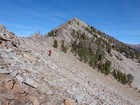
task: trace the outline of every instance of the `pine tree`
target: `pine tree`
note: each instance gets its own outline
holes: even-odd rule
[[[54,41],[53,47],[56,48],[58,47],[58,44],[56,38]]]

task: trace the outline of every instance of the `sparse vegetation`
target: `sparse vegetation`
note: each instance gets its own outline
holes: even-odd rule
[[[84,29],[87,31],[95,37],[97,38],[96,31],[96,29],[94,27],[90,26],[89,26]]]
[[[58,36],[56,35],[57,31],[56,29],[55,31],[53,30],[49,32],[48,35],[54,37]]]
[[[90,46],[89,40],[93,40],[92,39],[88,39],[86,35],[84,34],[86,33],[80,33],[82,32],[78,31],[73,30],[72,33],[73,37],[77,39],[76,40],[80,41],[79,42],[78,44],[77,41],[74,41],[72,44],[72,52],[77,54],[79,57],[80,61],[87,63],[93,68],[99,68],[99,72],[100,70],[102,74],[103,73],[107,75],[110,73],[111,69],[110,70],[111,62],[105,59],[104,56],[104,51],[99,47],[101,46],[97,47],[99,48],[95,50],[97,51],[93,51],[93,48],[91,47]],[[97,46],[98,45],[101,45],[102,40],[103,40],[102,38],[98,38]]]
[[[130,74],[128,74],[127,77],[127,83],[130,84],[133,82],[134,77]]]
[[[83,62],[88,63],[90,67],[94,68],[98,68],[98,71],[105,74],[106,75],[112,74],[115,79],[116,79],[123,84],[131,84],[133,80],[133,76],[129,74],[130,75],[126,75],[126,74],[116,70],[115,69],[112,73],[111,70],[111,61],[105,59],[104,55],[105,53],[105,51],[109,53],[107,54],[111,54],[111,49],[116,49],[117,47],[113,45],[112,45],[101,37],[99,39],[96,34],[96,30],[92,27],[87,27],[86,30],[92,34],[94,38],[88,39],[86,35],[80,31],[78,31],[72,30],[72,35],[75,39],[76,40],[71,43],[72,51],[74,54],[79,56],[79,60]],[[90,43],[97,43],[95,44],[99,47],[96,49],[93,47],[91,47]],[[103,34],[102,32],[98,31],[97,30],[98,34]],[[125,50],[121,51],[124,52],[124,51]],[[95,39],[96,37],[96,41]],[[77,42],[78,40],[78,44]]]
[[[114,70],[112,73],[113,77],[117,80],[123,84],[127,84],[131,85],[131,84],[133,81],[134,77],[130,74],[126,75],[126,74],[121,72],[117,70]]]
[[[113,48],[115,50],[119,51],[119,52],[124,54],[127,58],[136,59],[138,59],[139,61],[140,57],[140,53],[134,49],[121,42],[117,40],[112,37],[111,37],[108,35],[107,35],[104,33],[98,30],[91,26],[89,26],[85,28],[86,30],[87,31],[91,34],[96,38],[97,38],[96,42],[97,44],[101,44],[102,46],[101,42],[103,42],[104,45],[102,47],[104,46],[104,49],[106,45],[106,51],[109,53],[111,53],[111,48]],[[101,38],[98,39],[97,34],[98,34],[109,41],[109,43]],[[111,44],[113,45],[110,45]]]
[[[126,74],[119,71],[120,70],[115,70],[111,72],[111,61],[107,60],[105,57],[106,54],[110,54],[110,56],[112,55],[111,51],[114,50],[118,51],[122,54],[126,56],[128,58],[135,59],[133,58],[139,59],[139,56],[140,54],[136,51],[123,43],[122,43],[107,35],[99,30],[97,30],[93,27],[91,26],[87,26],[89,27],[85,27],[85,30],[91,34],[92,36],[90,39],[85,33],[80,30],[77,31],[73,29],[71,32],[71,34],[74,39],[75,40],[71,41],[71,50],[73,54],[78,56],[79,60],[85,63],[88,63],[90,67],[94,68],[98,68],[98,71],[105,74],[106,75],[112,74],[115,79],[116,79],[123,84],[131,84],[134,78],[133,76],[129,74],[127,76]],[[61,50],[66,53],[68,48],[67,45],[66,46],[63,39],[61,42]],[[50,34],[50,36],[55,36],[57,32],[58,31],[51,31]],[[57,43],[58,42],[54,41],[54,47],[57,48]],[[121,57],[117,56],[118,60],[123,60]],[[71,21],[68,21],[68,24],[71,24]],[[79,25],[78,21],[77,24],[78,25]]]
[[[105,75],[109,75],[111,70],[110,68],[111,66],[111,62],[107,60],[106,62],[102,64],[102,63],[98,65],[98,67],[102,74],[103,72]]]
[[[61,50],[66,53],[67,53],[68,48],[69,47],[65,45],[64,40],[62,40],[61,43]]]

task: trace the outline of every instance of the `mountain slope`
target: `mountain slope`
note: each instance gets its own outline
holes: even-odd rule
[[[67,29],[67,23],[66,23],[57,28],[60,36],[57,36],[53,33],[51,33],[54,37],[35,35],[28,38],[20,38],[16,36],[12,33],[8,31],[2,26],[0,28],[0,81],[1,79],[0,86],[0,104],[19,105],[59,105],[63,104],[67,105],[71,104],[72,105],[82,105],[86,104],[89,105],[100,104],[98,105],[107,104],[115,104],[138,105],[140,99],[139,94],[134,92],[129,86],[121,84],[115,80],[110,76],[106,76],[97,71],[97,68],[94,69],[90,67],[85,63],[78,60],[80,59],[78,55],[75,57],[70,51],[72,48],[70,43],[76,40],[71,35]],[[89,39],[93,36],[85,30],[87,29],[81,27],[87,25],[79,20],[73,18],[73,23],[70,22],[72,26],[71,28],[77,30],[84,30]],[[124,55],[120,54],[122,58],[127,60],[136,66],[137,75],[138,74],[136,62],[131,59],[126,58]],[[61,44],[62,46],[61,40],[64,40],[64,46],[67,45],[68,49],[67,53],[62,52]],[[58,40],[58,49],[52,47],[54,39]],[[116,50],[111,51],[114,57],[113,59],[116,59],[116,55],[115,57],[114,54],[118,53]],[[93,44],[95,45],[91,45],[92,49],[97,50],[97,44]],[[48,56],[48,51],[51,50],[53,55]],[[73,26],[76,21],[77,26],[73,27]],[[76,39],[77,44],[81,40]],[[109,55],[109,57],[105,56],[109,59],[111,59]],[[71,41],[71,37],[73,40]],[[62,26],[66,25],[65,27]],[[105,58],[102,59],[106,60]]]
[[[131,84],[131,85],[134,89],[137,88],[139,92],[140,88],[140,84],[139,86],[140,78],[139,79],[140,71],[140,63],[139,65],[140,57],[140,53],[132,48],[121,42],[111,37],[89,25],[76,18],[73,19],[68,21],[57,28],[48,33],[47,39],[51,39],[52,37],[58,40],[58,42],[64,41],[69,50],[77,56],[79,60],[84,62],[90,65],[91,67],[96,68],[102,73],[108,75],[112,73],[113,73],[114,78],[115,78],[120,82],[124,84]],[[51,42],[53,41],[52,39]],[[133,83],[132,81],[133,78]]]

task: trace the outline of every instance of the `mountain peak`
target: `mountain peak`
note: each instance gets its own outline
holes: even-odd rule
[[[77,18],[73,18],[69,20],[55,29],[48,33],[49,36],[54,36],[60,39],[65,41],[65,42],[69,44],[72,40],[76,40],[75,39],[72,35],[72,32],[76,31],[75,32],[81,31],[80,30],[88,35],[89,35],[87,31],[85,29],[88,25],[79,19]]]
[[[14,33],[11,32],[7,30],[4,26],[0,24],[0,38],[6,40],[15,40],[17,38]]]
[[[85,26],[86,28],[87,24],[81,20],[77,18],[72,18],[72,19],[67,22],[73,23],[70,25],[74,24],[75,26],[75,23],[80,26]]]
[[[0,23],[0,32],[2,32],[7,29],[2,25]]]
[[[73,18],[69,21],[81,21],[81,20],[77,18]]]

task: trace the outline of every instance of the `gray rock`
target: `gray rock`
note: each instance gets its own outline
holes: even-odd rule
[[[12,73],[11,71],[10,76],[15,77],[17,76],[18,72],[16,71],[13,72]]]
[[[4,69],[0,69],[0,74],[10,73],[10,71]]]
[[[18,80],[19,81],[22,83],[24,80],[20,75],[17,75],[16,77]]]
[[[23,82],[26,84],[27,84],[35,88],[39,87],[38,86],[38,85],[35,81],[30,78],[26,77]]]

